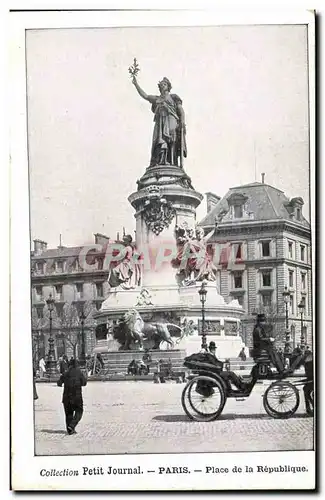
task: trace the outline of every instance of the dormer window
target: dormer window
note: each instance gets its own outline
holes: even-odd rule
[[[243,218],[244,214],[245,204],[247,202],[248,198],[242,194],[237,192],[233,192],[227,199],[227,201],[230,208],[231,206],[231,211],[233,218],[238,219],[239,219]]]
[[[301,219],[301,210],[302,209],[298,208],[296,210],[296,217],[299,222]]]
[[[302,219],[302,208],[304,204],[303,198],[299,197],[295,197],[285,204],[288,210],[290,218],[299,221],[303,220]]]
[[[37,275],[38,274],[43,274],[44,272],[44,262],[36,262],[35,267]]]
[[[56,262],[56,271],[59,273],[63,273],[64,271],[65,266],[65,262],[61,260],[60,260]]]
[[[234,206],[234,217],[237,218],[242,218],[243,216],[243,206],[241,205],[238,205]]]

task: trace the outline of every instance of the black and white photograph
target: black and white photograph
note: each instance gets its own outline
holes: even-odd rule
[[[316,348],[314,279],[315,267],[315,121],[314,13],[310,11],[290,16],[226,16],[206,11],[82,12],[12,13],[12,135],[10,140],[12,168],[12,294],[11,343],[12,383],[21,399],[12,398],[13,450],[18,449],[13,465],[13,489],[58,490],[159,490],[314,489],[315,483],[314,361]],[[22,472],[28,456],[31,471]]]

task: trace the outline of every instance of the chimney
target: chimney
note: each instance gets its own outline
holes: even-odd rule
[[[261,175],[262,179],[262,183],[264,184],[265,174],[266,173],[262,173]]]
[[[62,246],[62,234],[60,234],[59,237],[59,244],[58,249],[60,250],[64,248],[64,246]]]
[[[33,239],[34,247],[34,255],[36,256],[42,254],[46,249],[47,251],[47,243],[41,240],[37,239],[35,239],[34,241]]]
[[[94,234],[95,240],[95,244],[104,245],[110,242],[110,237],[107,236],[100,233],[96,233]]]
[[[220,197],[215,194],[211,192],[207,192],[206,194],[207,206],[207,213],[210,213],[217,204],[221,199],[221,197]]]

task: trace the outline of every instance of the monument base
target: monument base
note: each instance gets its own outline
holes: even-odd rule
[[[173,338],[175,345],[174,349],[182,349],[187,356],[200,351],[202,339],[201,335],[202,329],[202,306],[199,293],[201,282],[190,286],[179,287],[174,285],[166,286],[151,286],[147,288],[140,288],[129,290],[114,290],[104,302],[100,310],[95,316],[98,324],[111,325],[116,325],[123,315],[131,309],[136,309],[145,322],[174,324],[178,326],[178,336]],[[216,342],[218,358],[237,358],[243,344],[240,334],[240,327],[241,319],[244,313],[243,309],[236,300],[226,303],[223,297],[219,295],[215,284],[207,283],[207,299],[205,305],[205,331],[208,343],[212,340]],[[108,328],[104,338],[97,338],[97,342],[103,343],[102,352],[117,352],[120,347],[117,341],[107,334]],[[171,348],[163,341],[159,347],[162,349]],[[144,343],[144,348],[152,349],[152,345]]]
[[[108,352],[104,350],[102,346],[100,347],[97,346],[94,350],[95,355],[99,353],[104,363],[106,374],[127,374],[127,369],[132,360],[138,361],[142,360],[144,353],[143,351],[126,351]],[[150,373],[154,373],[157,369],[158,363],[161,359],[162,363],[171,361],[172,369],[176,371],[184,371],[183,362],[186,355],[186,351],[182,349],[174,349],[172,350],[153,350],[149,351],[152,361],[150,365]]]

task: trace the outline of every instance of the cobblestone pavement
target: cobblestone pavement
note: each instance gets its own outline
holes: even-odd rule
[[[188,419],[181,406],[181,395],[184,385],[175,383],[157,384],[146,382],[90,382],[84,390],[84,416],[77,428],[78,434],[70,436],[65,433],[63,406],[61,402],[62,389],[53,384],[38,384],[37,388],[39,399],[35,401],[35,451],[37,455],[61,455],[135,453],[227,452],[244,451],[309,450],[313,448],[313,419],[305,415],[302,402],[294,417],[286,420],[273,419],[266,414],[261,401],[266,385],[257,385],[249,398],[245,401],[228,400],[222,414],[217,421],[209,422],[195,422]]]

